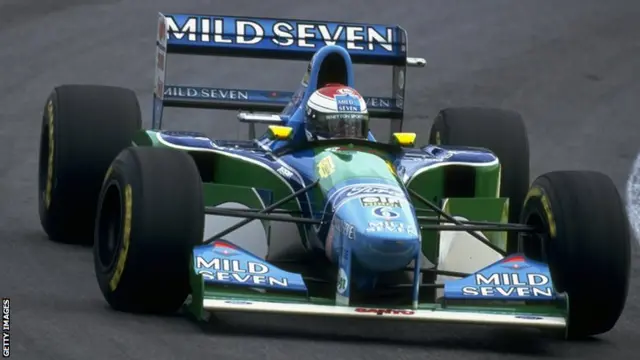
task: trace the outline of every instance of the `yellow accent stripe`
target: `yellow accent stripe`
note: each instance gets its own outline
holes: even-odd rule
[[[117,261],[115,271],[109,283],[111,291],[115,291],[119,283],[124,270],[130,244],[130,239],[132,216],[132,190],[131,185],[127,184],[124,191],[125,199],[125,212],[122,237],[122,246]]]

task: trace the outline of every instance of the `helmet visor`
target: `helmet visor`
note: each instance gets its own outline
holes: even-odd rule
[[[330,114],[316,112],[314,118],[311,122],[314,126],[316,135],[327,138],[367,138],[369,127],[369,115],[366,113],[328,113]]]

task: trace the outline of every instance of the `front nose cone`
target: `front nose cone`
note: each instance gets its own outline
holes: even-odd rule
[[[356,262],[362,267],[373,272],[382,272],[393,271],[402,269],[415,259],[420,250],[420,241],[416,219],[410,204],[406,199],[397,198],[392,201],[374,201],[370,202],[364,201],[360,198],[350,199],[338,210],[336,215],[353,225],[355,233],[351,245]]]
[[[371,219],[365,227],[358,228],[354,253],[357,262],[366,269],[376,272],[384,272],[398,270],[407,266],[411,261],[415,259],[417,252],[420,251],[420,243],[417,231],[414,224],[408,224],[402,221],[386,220],[377,220]]]

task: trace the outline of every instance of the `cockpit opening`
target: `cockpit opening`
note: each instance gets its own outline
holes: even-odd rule
[[[318,88],[322,88],[328,84],[335,83],[347,85],[347,68],[344,57],[337,53],[331,53],[324,58],[318,73]]]

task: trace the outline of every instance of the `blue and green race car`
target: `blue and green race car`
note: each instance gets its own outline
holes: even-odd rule
[[[528,139],[524,123],[519,113],[502,109],[467,107],[442,109],[435,119],[424,145],[418,147],[416,133],[402,132],[408,68],[425,67],[425,59],[407,57],[407,32],[399,26],[184,14],[158,15],[152,124],[143,130],[139,105],[134,91],[113,86],[67,85],[56,87],[46,102],[43,115],[39,169],[40,218],[43,227],[52,241],[93,244],[96,277],[106,301],[115,309],[128,312],[173,313],[183,308],[200,320],[214,312],[233,311],[484,324],[557,330],[569,339],[605,333],[614,326],[624,308],[630,272],[630,234],[622,201],[610,177],[593,171],[555,171],[540,176],[530,184]],[[305,136],[304,105],[312,92],[330,82],[357,88],[353,65],[372,64],[391,67],[391,97],[365,97],[372,117],[388,119],[391,128],[388,137],[370,132],[367,139],[310,140]],[[255,90],[165,84],[168,54],[212,55],[307,61],[302,80],[295,91]],[[249,124],[249,140],[222,140],[197,132],[162,129],[164,107],[238,110],[238,120]],[[298,252],[275,251],[296,245]],[[264,133],[256,135],[256,124],[266,127]]]

